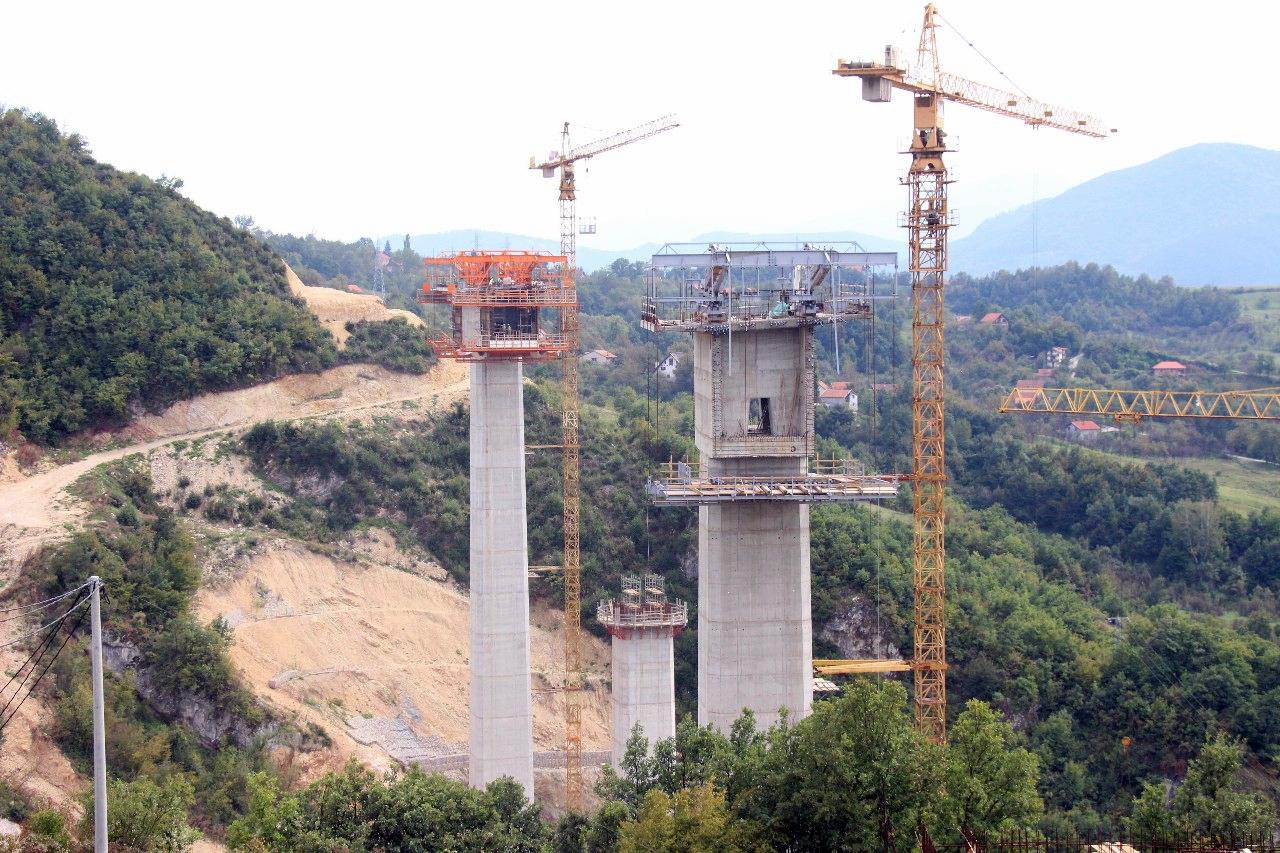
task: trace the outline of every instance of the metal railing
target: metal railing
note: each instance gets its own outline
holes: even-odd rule
[[[445,304],[457,307],[470,306],[481,307],[558,307],[576,305],[576,289],[561,287],[557,286],[537,287],[525,289],[495,288],[468,288],[451,290],[439,288],[419,291],[418,302],[424,304]]]
[[[1280,853],[1280,844],[1274,838],[1264,836],[1211,838],[1186,836],[1179,838],[1152,839],[1135,836],[1118,828],[1114,831],[1085,836],[1078,835],[1045,837],[1031,832],[1014,833],[990,839],[981,838],[955,844],[922,843],[922,849],[934,853],[1034,853],[1224,853],[1247,850],[1253,853]]]
[[[614,601],[601,601],[596,611],[598,620],[602,625],[628,628],[661,627],[685,626],[688,621],[688,608],[685,602],[677,600],[661,604],[647,604],[640,606],[627,606]]]
[[[460,340],[454,337],[438,337],[428,339],[427,343],[441,357],[469,360],[488,355],[519,355],[524,356],[540,354],[552,355],[568,351],[572,345],[569,335],[559,333],[531,335],[526,333],[515,332],[493,334],[487,333],[470,340]]]
[[[658,503],[674,505],[697,505],[746,500],[777,500],[809,503],[832,501],[882,500],[896,497],[900,485],[910,478],[906,475],[867,475],[861,462],[853,459],[820,459],[811,461],[810,472],[796,475],[710,475],[699,462],[675,461],[660,464],[657,474],[646,483],[646,490]]]
[[[771,475],[755,476],[744,476],[704,475],[704,465],[698,461],[673,460],[659,464],[658,480],[675,483],[688,483],[705,480],[709,482],[724,483],[766,483],[807,482],[815,477],[830,478],[846,477],[853,478],[867,477],[865,463],[853,458],[819,458],[809,460],[809,473],[790,476]],[[879,475],[874,479],[903,479],[897,475]]]

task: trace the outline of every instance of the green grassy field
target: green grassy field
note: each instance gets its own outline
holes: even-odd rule
[[[1245,514],[1264,509],[1280,510],[1280,466],[1259,462],[1251,462],[1235,458],[1201,457],[1190,457],[1167,460],[1184,467],[1205,473],[1217,481],[1220,505],[1224,508]],[[1149,464],[1152,460],[1135,457],[1121,456],[1130,461]]]
[[[1280,345],[1280,288],[1272,287],[1263,287],[1254,289],[1243,290],[1233,294],[1240,306],[1242,320],[1251,322],[1259,335],[1256,345],[1247,348],[1257,352],[1275,353]]]
[[[1218,484],[1219,500],[1223,507],[1240,512],[1248,512],[1266,509],[1280,510],[1280,467],[1268,463],[1250,462],[1233,458],[1194,458],[1185,460],[1178,460],[1180,464],[1214,477]]]
[[[1138,464],[1174,464],[1206,474],[1216,480],[1221,508],[1245,514],[1265,509],[1280,512],[1280,465],[1251,461],[1234,457],[1191,457],[1149,458],[1111,452],[1097,448],[1083,448],[1086,452]],[[1062,440],[1042,438],[1038,440],[1058,447],[1075,446]]]

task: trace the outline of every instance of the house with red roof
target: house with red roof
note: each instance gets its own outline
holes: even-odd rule
[[[1184,376],[1187,370],[1186,366],[1179,362],[1170,360],[1157,362],[1153,367],[1153,373],[1157,376]]]
[[[989,327],[996,327],[1008,330],[1009,323],[1006,317],[1000,312],[989,312],[981,318],[980,324]]]
[[[818,402],[828,408],[837,408],[844,407],[856,413],[858,409],[858,399],[857,394],[847,387],[848,382],[838,382],[826,387],[820,387]],[[838,385],[846,387],[836,387]]]
[[[611,362],[616,359],[617,355],[605,349],[596,349],[583,354],[580,358],[580,362],[584,363],[601,364],[606,364]]]
[[[1101,429],[1097,423],[1091,420],[1077,420],[1071,422],[1067,428],[1067,433],[1068,437],[1074,440],[1084,442],[1096,440],[1101,433]]]
[[[1017,380],[1014,392],[1014,401],[1021,403],[1031,403],[1037,399],[1037,394],[1044,389],[1045,381],[1042,377],[1034,379],[1027,379]]]

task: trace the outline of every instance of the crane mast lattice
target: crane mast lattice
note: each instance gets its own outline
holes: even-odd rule
[[[582,662],[580,565],[580,471],[578,357],[579,349],[578,316],[576,304],[564,308],[561,328],[567,339],[567,346],[562,358],[562,388],[563,574],[565,591],[564,620],[566,808],[580,812],[583,807],[581,716]],[[574,149],[570,147],[569,122],[563,124],[560,151],[551,153],[541,164],[531,157],[528,168],[540,170],[544,177],[554,177],[559,171],[560,251],[567,260],[570,287],[574,286],[576,277],[576,162],[641,140],[678,126],[673,116],[666,116]]]
[[[911,667],[914,674],[916,727],[936,743],[946,741],[945,505],[945,290],[948,232],[953,223],[948,205],[948,177],[943,155],[947,152],[942,103],[951,101],[1019,119],[1034,126],[1045,126],[1092,136],[1106,136],[1098,120],[943,72],[937,58],[935,5],[926,5],[914,74],[899,64],[894,50],[886,47],[884,63],[838,61],[834,76],[861,78],[863,100],[889,103],[893,88],[909,92],[913,99],[913,132],[908,153],[912,161],[905,181],[910,200],[905,223],[908,232],[912,312],[912,373],[913,393],[912,434],[914,625],[914,652]]]

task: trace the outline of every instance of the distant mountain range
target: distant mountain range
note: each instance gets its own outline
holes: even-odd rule
[[[1139,166],[1105,174],[1037,204],[1034,214],[1037,249],[1033,258],[1033,211],[1030,204],[986,220],[969,236],[953,243],[950,268],[976,274],[1074,261],[1108,263],[1123,273],[1171,277],[1181,285],[1280,284],[1280,151],[1235,144],[1200,144],[1176,151]]]
[[[950,270],[976,274],[1077,261],[1110,264],[1123,273],[1171,277],[1179,284],[1200,285],[1280,284],[1280,151],[1235,144],[1202,144],[1181,149],[1144,164],[1103,175],[1035,205],[1027,205],[984,221],[970,236],[952,242]],[[423,254],[477,247],[558,250],[558,241],[486,230],[460,230],[411,236],[412,248]],[[897,239],[852,232],[753,233],[709,232],[688,238],[690,243],[770,241],[857,242],[869,251],[899,251],[906,269],[905,245]],[[630,248],[612,250],[578,247],[579,265],[588,272],[605,267],[620,257],[635,261],[648,259],[662,244],[650,243]],[[390,237],[395,246],[403,238]]]

